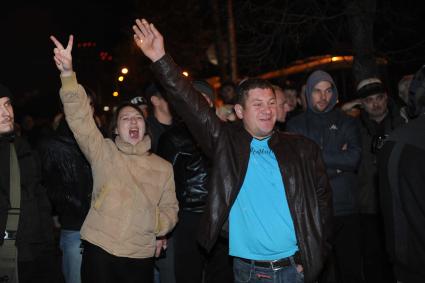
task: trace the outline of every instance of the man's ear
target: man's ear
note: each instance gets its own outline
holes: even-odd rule
[[[115,134],[118,135],[120,135],[118,133],[117,126],[114,131]]]
[[[236,114],[239,119],[243,119],[243,109],[242,105],[238,104],[237,103],[234,107],[235,111]]]

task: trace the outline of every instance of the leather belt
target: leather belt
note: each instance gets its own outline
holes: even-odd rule
[[[297,264],[301,264],[301,260],[299,252],[297,252],[292,256],[272,261],[262,260],[260,261],[247,259],[243,258],[238,258],[241,260],[246,263],[252,264],[258,267],[269,268],[274,269],[272,270],[277,270],[291,265],[291,259],[289,258],[293,257],[294,262]]]
[[[4,240],[16,240],[17,231],[5,230],[4,235]]]

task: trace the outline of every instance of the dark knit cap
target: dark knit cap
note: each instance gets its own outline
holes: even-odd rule
[[[12,94],[8,88],[1,84],[0,85],[0,98],[4,97],[8,97],[12,100],[13,99],[13,95]]]

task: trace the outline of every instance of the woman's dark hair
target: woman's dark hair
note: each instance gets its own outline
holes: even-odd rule
[[[113,114],[109,129],[109,137],[113,140],[115,140],[116,136],[115,130],[117,127],[118,121],[118,117],[121,110],[126,107],[130,107],[134,109],[140,114],[141,114],[144,119],[145,123],[145,135],[147,135],[151,136],[150,130],[145,116],[144,116],[143,112],[138,106],[133,104],[127,101],[122,103],[118,106]]]

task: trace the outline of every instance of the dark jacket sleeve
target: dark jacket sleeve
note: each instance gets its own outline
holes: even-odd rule
[[[167,100],[173,107],[176,111],[183,119],[192,134],[202,148],[204,153],[211,158],[217,141],[221,131],[222,125],[219,119],[212,108],[210,108],[206,101],[200,93],[194,89],[189,80],[184,77],[180,68],[174,62],[167,53],[164,57],[152,64],[152,69],[156,77],[166,91]]]
[[[317,182],[316,191],[321,218],[322,225],[326,242],[330,248],[332,240],[333,230],[332,218],[333,214],[333,209],[332,192],[331,188],[327,174],[326,167],[323,160],[320,150],[316,150],[316,170]]]
[[[331,148],[325,147],[323,151],[323,157],[328,169],[331,169],[352,172],[357,171],[359,163],[361,159],[361,139],[359,126],[358,121],[352,118],[347,118],[343,126],[342,137],[340,137],[347,146],[346,150],[335,148]]]

